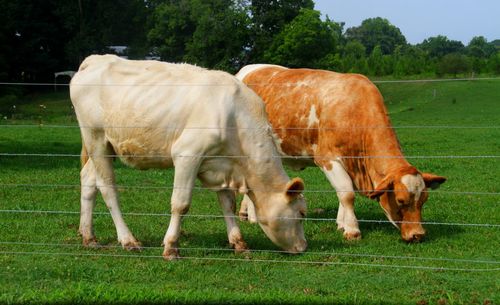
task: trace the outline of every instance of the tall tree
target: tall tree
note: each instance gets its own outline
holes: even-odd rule
[[[423,73],[430,69],[426,54],[422,49],[416,46],[409,45],[396,48],[396,49],[393,55],[394,63],[394,75],[396,76],[415,75]]]
[[[353,72],[365,74],[369,73],[368,69],[368,65],[366,57],[366,49],[364,45],[356,40],[347,42],[345,46],[343,52],[343,66],[342,70],[345,72]]]
[[[345,34],[347,40],[352,41],[356,40],[362,43],[365,47],[367,55],[371,54],[374,48],[379,45],[383,54],[392,54],[397,46],[406,45],[406,39],[401,32],[400,29],[393,25],[386,19],[378,17],[364,20],[359,27],[352,27],[348,29]]]
[[[159,3],[154,6],[150,21],[151,27],[148,33],[148,41],[151,46],[157,50],[162,60],[175,62],[179,62],[183,60],[186,46],[196,29],[196,21],[191,18],[192,5],[190,0],[181,0]]]
[[[144,45],[145,37],[143,28],[145,17],[145,3],[141,0],[77,0],[71,1],[57,0],[35,1],[24,0],[14,1],[0,0],[0,16],[2,20],[2,33],[0,37],[2,44],[0,48],[0,66],[3,58],[7,78],[13,80],[52,80],[55,71],[77,68],[80,61],[87,55],[98,52],[106,52],[106,46],[117,44],[130,45]]]
[[[440,35],[426,39],[420,44],[418,46],[427,53],[430,57],[435,58],[441,58],[447,54],[454,53],[463,53],[464,49],[463,43],[459,41],[450,40],[445,36]]]
[[[437,72],[436,70],[437,75],[441,76],[447,74],[452,74],[456,78],[457,74],[469,72],[471,69],[471,65],[469,59],[463,54],[455,53],[451,53],[447,54],[441,58],[437,67]]]
[[[472,70],[477,73],[480,73],[486,70],[488,65],[488,60],[492,55],[496,53],[496,49],[493,45],[489,43],[485,37],[481,36],[475,36],[466,47],[467,54],[471,57],[472,65]]]
[[[229,0],[198,0],[200,4],[193,8],[192,15],[192,19],[196,21],[196,29],[186,46],[186,53],[184,57],[186,61],[198,64],[207,67],[225,70],[231,72],[235,72],[242,66],[245,55],[245,50],[249,44],[249,29],[248,31],[249,18],[246,10],[239,1]]]
[[[320,60],[327,55],[331,53],[335,53],[340,38],[341,26],[329,20],[321,21],[319,12],[311,9],[302,9],[297,17],[284,27],[284,29],[278,34],[270,47],[266,52],[264,56],[265,61],[295,67],[317,67]]]
[[[20,0],[18,1],[1,1],[2,33],[0,37],[3,41],[0,50],[0,56],[3,60],[5,71],[4,77],[13,80],[39,81],[48,79],[57,68],[64,64],[64,44],[70,36],[62,30],[61,22],[54,13],[56,9],[55,1],[36,1]]]
[[[151,29],[148,35],[149,43],[158,49],[162,59],[175,62],[186,61],[210,68],[216,68],[234,71],[242,65],[245,49],[249,44],[249,18],[242,1],[238,0],[181,0],[165,2],[157,5],[154,10]]]
[[[252,18],[251,22],[252,44],[251,44],[249,57],[247,61],[252,62],[262,62],[264,58],[264,54],[271,45],[276,35],[277,35],[283,30],[284,26],[293,20],[299,13],[302,8],[312,9],[314,8],[314,4],[313,0],[275,0],[271,1],[267,0],[248,0],[251,2],[250,7],[250,14]]]

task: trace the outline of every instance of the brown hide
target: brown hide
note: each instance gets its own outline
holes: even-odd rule
[[[284,153],[290,156],[310,156],[316,165],[327,168],[331,166],[330,161],[341,157],[344,166],[353,180],[356,188],[366,195],[390,172],[407,168],[412,171],[412,166],[404,159],[398,141],[390,123],[381,94],[376,87],[365,76],[354,74],[343,74],[320,70],[300,69],[289,69],[278,67],[266,67],[254,71],[246,76],[243,81],[265,100],[269,120],[282,142],[280,147]],[[317,120],[310,120],[311,110],[314,105]]]

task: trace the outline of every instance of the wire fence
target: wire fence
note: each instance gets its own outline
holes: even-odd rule
[[[309,251],[298,259],[265,259],[253,257],[238,258],[232,257],[206,257],[206,253],[223,253],[234,250],[223,248],[178,248],[182,251],[198,254],[194,256],[183,256],[181,260],[254,263],[301,264],[306,265],[329,266],[341,265],[380,268],[413,269],[435,271],[474,272],[493,272],[500,271],[500,261],[493,259],[472,259],[441,257],[420,257],[371,254]],[[14,256],[23,255],[40,255],[54,257],[88,257],[142,259],[161,259],[161,255],[137,254],[120,254],[81,252],[6,250],[2,247],[30,247],[75,248],[81,250],[82,246],[78,244],[10,241],[0,241],[0,255]],[[300,131],[317,132],[324,130],[361,129],[365,130],[384,129],[473,130],[500,129],[500,125],[418,125],[406,126],[343,126],[332,128],[311,128],[291,127],[274,130],[274,132],[296,132]],[[382,155],[360,156],[340,156],[345,159],[389,158],[422,159],[488,159],[497,160],[500,156],[495,153],[479,155],[418,155],[400,156]],[[458,267],[399,264],[384,264],[367,262],[332,261],[331,257],[343,257],[367,259],[448,263],[461,265]],[[394,80],[372,81],[377,84],[396,83],[421,83],[444,82],[485,81],[500,80],[497,76],[480,78],[406,80]],[[0,214],[79,215],[80,211],[62,210],[1,209]],[[17,153],[1,152],[0,157],[7,158],[21,157],[48,158],[79,158],[81,154],[63,153]],[[90,126],[47,124],[9,124],[1,123],[0,129],[25,128],[68,129],[94,128]],[[66,188],[79,189],[82,185],[72,184],[46,184],[1,183],[0,188]],[[500,224],[494,223],[427,222],[418,222],[425,225],[459,226],[484,228],[494,230],[500,228]],[[436,193],[449,195],[498,196],[500,192],[464,191],[432,191]],[[66,87],[70,84],[0,82],[0,85],[11,86],[39,86]],[[136,185],[116,185],[120,189],[147,189],[172,190],[180,187]],[[176,126],[104,126],[108,128],[177,130]],[[213,86],[211,84],[117,84],[115,86]],[[230,156],[224,155],[186,155],[180,157],[217,158],[258,158],[253,156],[235,155]],[[130,216],[153,217],[170,217],[170,213],[145,213],[130,212],[122,214]],[[271,156],[272,158],[291,159],[331,158],[331,156],[309,155],[305,156]],[[214,219],[224,218],[224,215],[204,214],[187,214],[183,217]],[[305,189],[304,193],[342,193],[346,190],[322,189]],[[268,250],[251,250],[246,254],[284,254],[284,251]],[[126,155],[127,158],[170,158],[170,155]],[[305,217],[304,221],[337,222],[333,218]],[[394,223],[390,220],[359,219],[359,223]],[[219,130],[219,127],[191,127],[184,128],[202,131]],[[271,128],[246,128],[258,132],[270,132]],[[485,265],[477,268],[459,267],[463,264],[476,265]],[[121,246],[99,245],[98,248],[121,248]],[[194,190],[214,190],[210,188],[196,186]],[[110,215],[106,212],[93,212],[96,216]],[[144,249],[158,250],[163,248],[146,246]],[[320,256],[328,257],[323,260],[309,259]],[[118,154],[111,154],[104,157],[123,157]],[[276,85],[287,86],[301,85],[288,83]],[[84,86],[103,86],[100,84],[87,84]],[[355,190],[364,193],[372,190]],[[2,143],[10,140],[1,139]],[[72,84],[79,87],[83,84]],[[399,223],[414,223],[412,222],[395,222]],[[255,85],[269,85],[267,84],[251,84]],[[496,230],[493,234],[499,234]]]
[[[391,223],[402,224],[415,224],[430,225],[453,226],[476,227],[500,228],[500,224],[476,223],[463,223],[443,222],[421,221],[417,222],[409,221],[395,221],[371,219],[358,219],[357,221],[360,223],[393,224]],[[13,210],[0,210],[0,214],[4,213],[11,214],[53,214],[66,215],[79,215],[80,211],[56,210],[35,210],[15,209]],[[231,216],[227,216],[214,214],[186,214],[182,217],[189,218],[220,219],[227,218],[238,218],[240,217],[235,215]],[[337,222],[335,218],[305,217],[298,218],[292,217],[279,217],[279,219],[287,219],[323,222]],[[154,213],[126,212],[121,215],[132,216],[140,216],[169,217],[173,214],[167,213]],[[109,212],[94,212],[93,215],[100,216],[109,216]]]
[[[127,86],[125,87],[134,86],[142,86],[146,87],[157,86],[159,87],[164,86],[182,86],[195,87],[200,86],[204,87],[209,86],[234,86],[234,83],[224,83],[220,84],[208,83],[137,83],[106,84],[96,83],[95,84],[89,83],[71,83],[73,84],[65,83],[30,82],[0,82],[0,85],[5,86],[31,86],[52,87],[57,86],[57,87],[82,86],[96,87],[107,86]],[[370,80],[376,84],[405,83],[405,84],[412,83],[431,83],[454,82],[486,81],[495,81],[500,80],[500,77],[467,77],[465,78],[455,78],[427,79],[392,80]],[[284,83],[275,83],[271,84],[267,83],[250,83],[249,86],[284,86],[288,87],[293,86],[304,86],[304,83],[298,82],[296,83],[290,82]],[[330,84],[333,81],[329,81]]]

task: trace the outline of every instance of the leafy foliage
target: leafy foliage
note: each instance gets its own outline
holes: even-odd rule
[[[348,29],[345,34],[348,41],[356,40],[362,43],[366,49],[366,54],[370,54],[376,46],[379,46],[383,54],[392,54],[397,46],[406,45],[406,39],[402,34],[399,28],[393,25],[386,19],[378,17],[379,18],[371,18],[364,20],[359,27],[353,27]]]
[[[483,36],[473,37],[467,46],[441,35],[431,37],[416,45],[409,45],[400,30],[386,19],[378,17],[364,20],[360,25],[344,30],[344,24],[321,16],[314,8],[313,0],[141,0],[76,0],[16,1],[0,0],[0,80],[19,81],[52,81],[54,71],[76,70],[80,62],[91,53],[111,53],[109,46],[123,45],[127,47],[126,56],[140,59],[153,55],[167,61],[193,63],[201,66],[235,72],[245,64],[271,62],[293,67],[306,67],[328,69],[344,72],[356,72],[378,76],[393,75],[399,77],[422,74],[443,76],[447,74],[480,73],[498,74],[497,55],[500,49],[498,40],[489,43]],[[451,63],[463,58],[467,56],[470,68],[451,69]]]
[[[292,20],[278,35],[274,40],[264,57],[267,62],[291,66],[292,67],[315,67],[317,62],[338,48],[340,37],[340,27],[335,23],[328,20],[325,22],[321,21],[319,12],[311,9],[302,9],[297,17]]]

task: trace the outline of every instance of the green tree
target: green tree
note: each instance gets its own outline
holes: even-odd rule
[[[390,55],[383,55],[381,48],[378,44],[372,51],[367,61],[369,69],[371,75],[380,76],[388,74],[388,71],[390,71],[393,69],[390,66],[391,63],[389,59]]]
[[[3,76],[11,80],[42,81],[53,80],[53,73],[59,70],[76,69],[83,58],[92,53],[106,52],[106,46],[112,45],[143,46],[145,39],[144,27],[146,14],[146,8],[143,0],[86,0],[70,1],[58,0],[32,1],[24,0],[14,1],[0,0],[0,16],[2,20],[2,30],[0,36],[2,44],[0,48],[0,66],[2,62],[6,71]]]
[[[396,49],[393,56],[394,64],[394,68],[393,75],[398,76],[415,75],[420,74],[426,72],[431,69],[428,62],[425,52],[421,48],[414,46],[406,45],[408,46],[401,46]]]
[[[457,53],[450,53],[442,57],[438,64],[437,69],[437,73],[440,77],[446,74],[452,74],[455,78],[459,74],[469,72],[471,71],[471,64],[469,60],[465,55]]]
[[[459,41],[450,40],[445,36],[440,35],[426,39],[420,44],[418,46],[428,54],[432,58],[440,58],[448,54],[453,53],[463,53],[465,49],[463,43]]]
[[[493,73],[497,75],[500,75],[500,52],[495,52],[497,53],[492,54],[488,60],[488,70]]]
[[[365,47],[367,54],[371,54],[374,48],[379,45],[383,54],[392,54],[397,46],[406,45],[406,39],[401,32],[400,29],[393,25],[386,19],[378,17],[364,20],[359,27],[352,27],[348,29],[345,34],[347,41],[353,41],[355,40],[361,42]]]
[[[259,0],[250,0],[250,10],[251,22],[250,26],[251,30],[251,45],[249,51],[247,62],[264,62],[264,53],[269,49],[275,38],[284,28],[288,24],[298,15],[301,9],[305,8],[310,9],[314,9],[314,4],[313,0],[283,0],[279,1]]]
[[[56,8],[56,1],[33,1],[22,0],[18,1],[0,1],[0,15],[2,19],[2,30],[0,36],[1,43],[0,52],[0,64],[4,66],[1,71],[5,71],[2,76],[8,80],[37,81],[52,80],[54,71],[65,65],[64,58],[64,44],[68,37],[62,28],[61,22],[55,14]]]
[[[225,0],[182,0],[159,3],[155,6],[151,22],[151,29],[148,35],[150,45],[156,48],[163,60],[178,62],[185,61],[210,68],[218,68],[234,72],[241,66],[245,56],[245,50],[249,44],[249,18],[243,1]]]
[[[477,73],[481,73],[483,71],[487,69],[487,64],[488,60],[496,51],[495,47],[487,42],[487,39],[482,36],[475,36],[470,42],[466,48],[467,54],[471,57],[472,63],[472,70]]]
[[[192,15],[192,19],[196,21],[196,28],[191,39],[187,42],[185,60],[202,66],[235,72],[242,66],[245,55],[245,49],[249,44],[249,32],[248,30],[249,18],[246,11],[243,6],[231,0],[199,1],[199,5],[193,7]]]
[[[345,46],[343,51],[343,55],[342,72],[352,72],[365,74],[369,73],[367,60],[365,55],[366,53],[366,47],[360,42],[355,40],[353,41],[349,41]]]
[[[180,1],[158,3],[153,7],[153,11],[150,18],[150,29],[148,33],[148,41],[151,46],[157,50],[162,60],[174,62],[178,62],[182,61],[186,52],[185,49],[187,45],[196,29],[196,21],[191,18],[192,5],[190,0],[178,0]]]
[[[322,58],[331,53],[335,53],[340,36],[340,26],[330,20],[321,21],[319,11],[308,9],[302,9],[297,17],[284,27],[281,33],[277,35],[271,46],[264,55],[264,59],[268,62],[294,67],[317,67]]]

